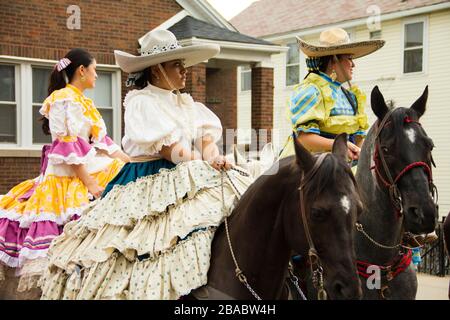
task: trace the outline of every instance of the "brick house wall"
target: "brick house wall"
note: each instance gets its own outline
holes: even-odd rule
[[[0,157],[0,166],[1,170],[0,177],[0,194],[5,194],[13,186],[19,183],[28,179],[36,177],[39,175],[40,167],[40,158],[36,157]]]
[[[174,0],[132,0],[110,1],[76,1],[76,5],[80,6],[81,30],[69,30],[66,25],[69,15],[65,10],[75,2],[62,0],[48,1],[30,0],[0,1],[0,55],[56,60],[61,58],[73,47],[84,47],[95,56],[98,63],[105,64],[115,64],[113,50],[118,49],[135,54],[138,47],[137,39],[183,9]],[[0,157],[0,194],[4,194],[14,185],[26,179],[36,177],[39,173],[39,167],[40,157]],[[122,100],[128,90],[125,86],[126,75],[122,74]]]
[[[206,63],[201,63],[188,68],[187,67],[186,82],[186,87],[181,91],[188,93],[192,96],[194,100],[205,104],[206,100]]]
[[[209,68],[203,63],[188,68],[186,87],[183,91],[189,93],[195,100],[204,104],[216,114],[220,119],[224,130],[223,135],[225,139],[226,129],[237,129],[237,68]],[[226,141],[227,145],[235,143],[235,141]]]

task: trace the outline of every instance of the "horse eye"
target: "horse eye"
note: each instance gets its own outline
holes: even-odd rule
[[[382,152],[386,152],[386,153],[390,150],[385,146],[383,146],[380,148],[384,151]]]
[[[326,216],[326,212],[324,210],[320,209],[312,208],[310,214],[312,219],[316,221],[321,222],[325,220]]]

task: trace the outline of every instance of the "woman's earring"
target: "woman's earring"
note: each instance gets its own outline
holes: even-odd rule
[[[337,77],[336,71],[333,69],[331,75],[330,76],[333,81],[336,81]]]
[[[86,80],[85,76],[83,74],[80,79],[82,81],[80,82],[85,82]]]

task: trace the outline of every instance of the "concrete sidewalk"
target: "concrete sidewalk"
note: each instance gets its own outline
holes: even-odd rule
[[[449,300],[448,295],[450,276],[442,277],[434,276],[422,273],[418,273],[418,291],[416,297],[417,300]]]

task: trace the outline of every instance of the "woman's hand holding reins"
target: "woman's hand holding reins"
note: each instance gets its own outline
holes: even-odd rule
[[[349,159],[354,160],[358,160],[360,155],[361,149],[356,145],[349,141],[348,143],[347,141],[348,151],[348,155]]]
[[[219,171],[223,169],[228,170],[230,170],[232,166],[231,163],[227,162],[226,158],[222,155],[220,155],[216,157],[211,161],[209,161],[212,167]]]

